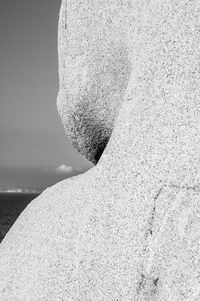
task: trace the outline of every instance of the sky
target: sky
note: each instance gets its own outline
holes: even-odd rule
[[[89,169],[95,166],[74,149],[70,141],[65,134],[56,106],[56,99],[58,91],[57,35],[58,19],[61,0],[18,0],[16,1],[1,1],[0,8],[0,42],[1,46],[0,57],[0,167],[0,185],[13,185],[35,187],[49,186],[62,179]]]

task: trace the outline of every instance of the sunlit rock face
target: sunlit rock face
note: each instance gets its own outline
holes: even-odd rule
[[[176,0],[103,1],[69,0],[62,2],[60,14],[58,47],[59,55],[60,90],[58,97],[58,108],[67,134],[77,149],[96,165],[84,174],[65,180],[48,189],[28,205],[4,239],[0,248],[0,300],[22,300],[107,301],[200,301],[200,101],[200,77],[199,64],[200,34],[199,30],[200,8],[200,1]]]

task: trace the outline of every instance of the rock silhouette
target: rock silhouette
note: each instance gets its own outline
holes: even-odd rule
[[[0,300],[10,300],[123,301],[138,300],[173,301],[200,300],[200,118],[200,72],[199,67],[200,33],[199,29],[200,3],[194,0],[128,1],[83,1],[63,0],[61,6],[59,24],[58,42],[60,89],[58,94],[57,105],[66,133],[76,149],[96,165],[85,173],[60,182],[45,191],[27,206],[4,239],[0,247]]]

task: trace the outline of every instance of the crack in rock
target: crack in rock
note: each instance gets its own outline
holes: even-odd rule
[[[145,278],[145,276],[142,272],[141,277],[141,279],[138,285],[138,292],[141,291],[142,287],[143,287],[143,283]]]
[[[157,278],[153,280],[154,286],[157,286],[159,278],[158,276]]]
[[[156,205],[156,201],[160,194],[161,194],[163,187],[161,187],[158,192],[154,198],[154,204],[151,215],[148,222],[149,226],[148,232],[149,232],[152,237],[153,231],[152,231],[154,219],[155,215]]]
[[[200,184],[199,184],[192,186],[186,185],[188,184],[181,186],[173,184],[169,185],[167,185],[168,187],[182,189],[190,190],[190,189],[196,192],[200,192]]]

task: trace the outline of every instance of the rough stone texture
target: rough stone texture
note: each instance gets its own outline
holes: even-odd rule
[[[62,1],[59,28],[59,51],[60,91],[58,97],[58,107],[66,131],[76,148],[97,165],[84,174],[63,181],[48,189],[28,205],[4,239],[0,249],[0,300],[5,301],[39,300],[94,301],[191,301],[200,300],[200,81],[200,1],[166,0],[115,1]],[[98,160],[105,146],[106,147],[99,161]]]

